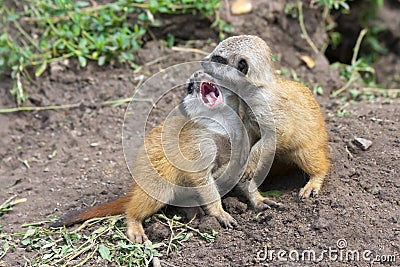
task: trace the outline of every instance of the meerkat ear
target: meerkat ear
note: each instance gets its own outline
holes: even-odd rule
[[[246,60],[245,59],[241,59],[238,63],[237,69],[245,75],[247,75],[249,67]]]

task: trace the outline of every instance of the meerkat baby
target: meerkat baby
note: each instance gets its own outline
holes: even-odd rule
[[[252,146],[249,161],[243,177],[243,181],[265,174],[262,170],[265,164],[273,157],[280,161],[297,165],[302,170],[309,175],[309,181],[299,192],[300,198],[307,198],[319,193],[330,166],[330,157],[328,145],[328,136],[323,115],[318,104],[310,90],[302,84],[279,77],[275,74],[272,61],[271,50],[265,41],[256,36],[244,35],[228,38],[220,43],[203,61],[204,70],[215,78],[228,80],[232,84],[241,83],[242,75],[255,86],[251,87],[231,86],[242,91],[238,94],[251,110],[246,110],[251,120],[270,129],[275,123],[276,133],[276,148],[274,156],[270,136],[261,135],[260,139]],[[230,70],[227,66],[235,68],[237,72]],[[272,110],[273,118],[267,114]],[[243,74],[238,76],[237,71]]]
[[[228,191],[235,186],[237,181],[232,181],[231,177],[238,177],[237,173],[244,172],[243,164],[248,158],[250,147],[249,142],[246,138],[246,128],[241,125],[242,118],[236,113],[239,104],[238,97],[231,92],[219,86],[215,79],[201,71],[193,74],[187,83],[187,95],[183,101],[183,108],[187,116],[180,115],[168,118],[161,124],[150,131],[136,157],[133,172],[134,179],[132,188],[128,194],[108,203],[93,207],[85,211],[67,215],[49,227],[67,226],[96,217],[125,213],[126,217],[128,237],[135,242],[148,241],[141,222],[167,204],[181,203],[184,207],[188,202],[195,203],[196,197],[203,204],[208,214],[217,218],[222,225],[229,228],[235,225],[237,221],[222,208],[220,190]],[[252,200],[262,196],[257,191],[253,194],[246,195]]]

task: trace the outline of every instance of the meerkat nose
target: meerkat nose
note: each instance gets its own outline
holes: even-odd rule
[[[208,56],[204,57],[204,58],[200,60],[200,63],[203,68],[205,68],[205,64],[209,62],[210,62],[210,56]]]
[[[204,61],[210,61],[210,55],[208,55],[202,59],[201,58],[201,62]]]

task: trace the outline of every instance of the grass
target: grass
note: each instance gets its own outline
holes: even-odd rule
[[[0,109],[0,114],[5,113],[9,113],[27,111],[55,110],[66,109],[78,108],[86,105],[91,107],[96,106],[102,107],[103,106],[119,106],[132,101],[137,102],[148,102],[152,103],[151,99],[126,98],[122,98],[124,99],[120,99],[105,101],[98,103],[94,103],[86,104],[81,102],[81,103],[70,104],[60,105],[56,105],[37,107],[27,106],[23,106],[12,108],[10,108]]]
[[[87,221],[74,230],[65,228],[49,229],[44,226],[50,221],[37,222],[21,226],[28,229],[22,232],[6,233],[0,225],[0,261],[8,254],[14,252],[19,248],[34,252],[32,258],[24,257],[27,266],[81,266],[96,263],[106,265],[109,261],[119,266],[149,266],[152,261],[177,250],[194,235],[198,236],[208,242],[214,241],[218,232],[204,233],[197,229],[190,226],[190,222],[186,223],[180,222],[181,218],[177,216],[169,218],[164,214],[156,214],[148,220],[153,218],[170,229],[170,236],[167,242],[163,242],[147,245],[132,243],[125,234],[126,226],[122,215],[91,219]],[[11,211],[13,206],[26,201],[26,199],[16,199],[15,195],[0,205],[0,217]]]
[[[283,195],[285,193],[279,190],[269,190],[271,191],[261,192],[261,194],[262,196],[267,197],[278,197]]]
[[[369,22],[375,19],[377,15],[377,9],[383,5],[383,0],[369,0],[364,14],[360,14],[360,22],[365,27],[360,33],[353,50],[353,54],[351,64],[335,63],[331,66],[339,70],[339,75],[346,85],[331,92],[331,97],[336,98],[342,97],[342,94],[346,96],[345,101],[358,101],[362,99],[373,100],[378,96],[395,98],[400,96],[400,89],[388,89],[380,88],[376,83],[376,78],[375,71],[371,64],[378,54],[383,54],[387,51],[378,43],[377,35],[385,29],[380,25],[369,25]],[[330,44],[337,45],[341,42],[342,36],[337,32],[331,31],[335,28],[332,18],[328,19],[332,10],[338,10],[344,13],[350,13],[350,5],[348,0],[319,0],[314,2],[319,6],[323,8],[323,16],[325,20],[329,22],[325,29],[330,37],[328,42],[319,50],[309,36],[305,27],[302,5],[302,1],[297,1],[297,3],[287,3],[285,6],[285,13],[289,15],[293,18],[297,18],[303,37],[307,42],[314,53],[320,53],[325,51],[326,47]],[[300,77],[292,70],[281,68],[280,73],[297,81],[307,84],[312,90],[314,94],[323,95],[324,91],[320,84],[310,85],[302,81]],[[369,47],[372,52],[371,55],[358,55],[362,45]],[[337,112],[338,116],[345,116],[351,113],[344,109]]]
[[[3,30],[0,36],[0,72],[10,74],[14,81],[11,91],[19,105],[27,99],[27,93],[23,85],[28,81],[32,81],[34,76],[38,77],[46,71],[49,65],[55,62],[71,58],[77,59],[82,67],[86,66],[89,60],[97,62],[100,66],[112,61],[116,61],[129,64],[136,68],[134,54],[143,44],[145,36],[152,36],[151,27],[161,27],[163,22],[157,18],[157,14],[193,14],[198,13],[214,22],[212,26],[218,30],[223,38],[224,31],[229,31],[229,25],[220,19],[218,11],[220,4],[220,0],[185,0],[181,1],[173,0],[158,1],[126,0],[118,0],[105,4],[93,5],[91,1],[56,0],[27,0],[15,2],[13,7],[6,5],[4,0],[0,0],[0,26]],[[167,45],[172,46],[175,38],[170,34],[167,39]]]
[[[20,203],[26,202],[27,199],[26,198],[16,199],[15,200],[16,196],[13,196],[5,201],[5,202],[0,205],[0,217],[9,212],[12,211],[13,206],[14,206]]]
[[[45,222],[23,225],[27,230],[23,232],[11,233],[4,233],[0,228],[0,261],[7,253],[11,253],[18,248],[23,248],[28,251],[34,251],[34,258],[25,258],[27,266],[40,266],[44,265],[55,266],[82,266],[86,264],[89,266],[95,263],[106,266],[109,261],[118,266],[148,266],[153,259],[161,257],[179,249],[187,241],[195,234],[202,238],[208,242],[212,242],[217,234],[214,230],[211,234],[199,232],[199,230],[192,227],[187,223],[180,222],[180,218],[176,216],[169,218],[163,214],[155,214],[152,218],[169,227],[171,234],[168,242],[162,242],[150,245],[136,244],[131,242],[125,234],[126,230],[126,226],[124,222],[123,216],[113,216],[93,219],[87,221],[75,230],[71,230],[64,228],[52,229],[48,229],[42,226]]]

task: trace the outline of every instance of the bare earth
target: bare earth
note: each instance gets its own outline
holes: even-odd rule
[[[283,13],[283,3],[262,4],[255,1],[256,7],[253,13],[240,17],[231,18],[235,28],[234,34],[256,34],[268,41],[280,61],[276,67],[292,68],[308,83],[320,82],[325,90],[324,95],[317,98],[325,114],[330,136],[333,165],[320,196],[302,202],[297,197],[298,191],[306,181],[301,174],[266,180],[263,190],[280,190],[285,193],[275,199],[284,204],[284,208],[267,210],[255,219],[257,214],[235,196],[226,197],[222,203],[238,222],[239,226],[232,230],[222,229],[213,217],[203,216],[190,223],[204,231],[219,230],[216,241],[209,244],[195,236],[177,251],[162,259],[170,264],[180,266],[371,266],[367,261],[335,261],[325,257],[321,263],[276,261],[278,250],[315,250],[319,255],[323,250],[336,249],[346,240],[348,250],[372,251],[371,259],[378,255],[397,255],[396,261],[384,266],[400,266],[400,100],[378,97],[372,101],[362,101],[344,107],[352,113],[344,117],[335,116],[342,103],[329,97],[329,92],[342,86],[337,73],[323,56],[316,56],[317,66],[311,71],[298,57],[302,55],[313,55],[306,41],[300,37],[298,22]],[[0,222],[6,232],[21,231],[24,223],[46,220],[62,215],[67,211],[101,203],[121,195],[129,189],[131,179],[124,160],[121,142],[121,131],[126,104],[117,107],[96,104],[109,100],[131,97],[141,75],[146,78],[160,69],[174,64],[201,59],[202,55],[175,51],[162,47],[157,41],[152,41],[137,55],[143,64],[166,55],[156,63],[146,67],[142,73],[134,74],[127,66],[111,65],[101,68],[91,65],[84,69],[79,69],[76,62],[50,70],[28,88],[30,98],[27,104],[44,106],[82,103],[79,107],[58,111],[24,112],[0,115],[0,203],[14,195],[27,198],[27,202],[15,206],[13,211],[1,217]],[[314,9],[305,9],[308,29],[311,37],[319,47],[325,37]],[[23,248],[6,255],[3,262],[6,266],[21,266],[36,253]],[[398,54],[391,53],[386,63],[383,58],[375,67],[380,70],[381,83],[400,65]],[[144,224],[153,241],[166,241],[168,229],[156,222]],[[11,107],[15,104],[6,91],[12,81],[3,76],[0,80],[0,107]],[[194,43],[193,47],[210,52],[218,40],[208,41],[205,38],[216,38],[212,32]],[[366,152],[352,142],[357,136],[373,141],[372,145]],[[160,106],[160,110],[169,110],[183,97],[178,93]],[[169,207],[166,212],[173,214],[176,209]],[[272,252],[274,260],[263,257]]]

